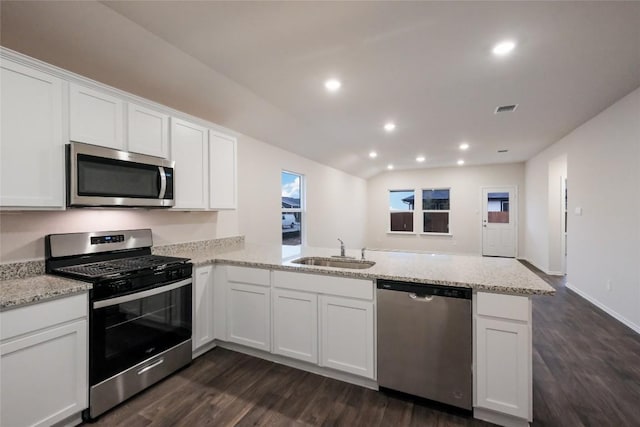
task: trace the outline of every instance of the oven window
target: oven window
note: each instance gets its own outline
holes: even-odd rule
[[[92,372],[92,384],[99,382],[157,354],[191,338],[191,284],[183,287],[151,296],[93,310],[91,346]]]
[[[78,177],[78,195],[83,196],[118,197],[145,198],[158,198],[160,190],[159,168],[154,166],[84,155],[78,155],[77,169]]]

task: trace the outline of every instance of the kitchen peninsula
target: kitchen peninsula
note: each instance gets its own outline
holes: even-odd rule
[[[155,253],[190,258],[194,265],[193,306],[193,353],[195,358],[217,345],[377,390],[376,331],[376,280],[381,279],[455,287],[471,288],[473,292],[473,404],[475,417],[504,425],[527,425],[532,417],[531,341],[531,295],[553,295],[553,289],[515,259],[491,258],[477,256],[366,250],[366,260],[376,264],[363,270],[295,264],[295,260],[306,257],[330,258],[338,253],[337,248],[296,248],[292,254],[287,247],[244,244],[240,238],[219,246],[207,241],[153,248]],[[11,315],[15,308],[35,309],[48,301],[64,301],[88,290],[72,280],[62,280],[66,290],[52,291],[45,287],[45,294],[39,296],[37,289],[52,276],[38,275],[3,282],[0,300],[3,316]],[[360,250],[347,250],[345,254],[358,260],[362,256]]]

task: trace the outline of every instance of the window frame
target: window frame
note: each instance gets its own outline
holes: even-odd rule
[[[386,233],[388,234],[409,235],[413,235],[417,234],[416,229],[416,223],[415,218],[416,210],[415,206],[416,196],[416,192],[415,188],[411,189],[405,188],[400,189],[387,189],[387,196],[386,200],[387,204],[387,229]],[[395,211],[391,209],[389,205],[390,197],[392,192],[412,192],[414,196],[414,200],[413,209],[405,211]],[[391,212],[410,212],[412,216],[412,220],[413,229],[410,231],[391,231]]]
[[[451,219],[452,191],[451,187],[441,186],[443,187],[423,187],[419,190],[420,194],[421,207],[420,214],[421,231],[419,233],[420,235],[433,236],[452,236]],[[438,191],[441,190],[447,190],[449,193],[449,209],[423,209],[423,205],[422,203],[424,191]],[[424,231],[424,213],[447,213],[448,222],[447,224],[448,232],[432,232]]]
[[[281,205],[282,207],[282,174],[285,173],[297,176],[300,180],[300,208],[287,208],[281,207],[280,214],[281,216],[287,213],[300,214],[300,245],[285,245],[282,241],[282,236],[280,245],[290,247],[301,247],[305,245],[306,241],[306,177],[304,174],[285,169],[282,169],[280,175]]]

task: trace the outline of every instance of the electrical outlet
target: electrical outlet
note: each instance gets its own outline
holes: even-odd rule
[[[611,291],[611,281],[609,280],[608,279],[605,286],[607,291]]]

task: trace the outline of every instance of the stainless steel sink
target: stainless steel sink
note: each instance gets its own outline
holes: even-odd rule
[[[329,267],[353,269],[367,269],[376,264],[372,261],[361,261],[353,259],[323,258],[325,257],[303,257],[290,262],[297,264]]]

